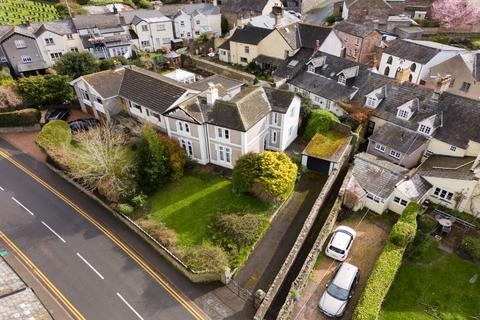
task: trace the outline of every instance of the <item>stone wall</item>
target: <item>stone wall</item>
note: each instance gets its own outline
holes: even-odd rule
[[[262,302],[256,312],[254,319],[259,320],[264,319],[264,318],[287,275],[306,239],[317,217],[322,206],[326,200],[340,173],[340,170],[334,170],[327,180],[322,190],[311,209],[309,214],[305,221],[297,239],[279,272],[272,283]],[[339,167],[341,168],[348,163],[350,156],[352,147],[350,144],[346,153],[345,151],[344,157],[339,162]],[[326,221],[330,220],[329,216]],[[288,297],[287,301],[291,298],[292,297]]]
[[[197,68],[205,70],[213,73],[222,75],[228,78],[232,78],[232,79],[245,82],[251,84],[255,78],[252,74],[233,69],[233,68],[201,58],[200,57],[190,56],[193,62]]]

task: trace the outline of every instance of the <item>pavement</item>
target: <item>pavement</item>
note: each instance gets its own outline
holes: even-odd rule
[[[339,1],[335,0],[320,0],[315,9],[313,9],[305,14],[304,17],[303,22],[307,24],[317,25],[321,25],[325,22],[325,18],[332,15],[334,10],[334,4]]]
[[[62,301],[64,306],[78,319],[206,319],[245,319],[245,312],[249,309],[242,300],[220,284],[193,284],[175,269],[138,236],[116,219],[103,207],[54,173],[43,163],[20,151],[0,138],[0,206],[0,231],[25,254],[51,284],[50,291],[59,293],[56,297]],[[12,161],[7,160],[4,151],[12,155]]]
[[[277,275],[296,240],[305,220],[308,215],[324,184],[327,177],[313,172],[308,172],[302,176],[289,200],[280,210],[244,266],[239,271],[235,279],[241,286],[254,292],[259,289],[261,289],[266,292]]]
[[[356,230],[357,234],[348,257],[346,261],[356,266],[360,269],[360,280],[352,298],[348,303],[346,312],[342,319],[351,319],[353,314],[354,308],[366,284],[366,282],[385,244],[388,234],[393,223],[391,215],[384,216],[380,216],[374,213],[367,213],[366,211],[361,213],[354,213],[344,220],[338,221],[335,226],[344,225],[348,226]],[[311,279],[302,293],[299,300],[295,304],[291,320],[330,319],[321,313],[318,307],[318,303],[325,290],[326,285],[331,279],[333,272],[340,263],[321,253],[317,265],[313,271]]]

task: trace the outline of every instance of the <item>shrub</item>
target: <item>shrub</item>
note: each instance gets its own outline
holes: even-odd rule
[[[163,245],[167,247],[171,247],[175,245],[177,241],[177,235],[175,231],[166,227],[163,223],[152,220],[141,220],[136,222],[141,228],[156,240]]]
[[[431,216],[427,214],[421,214],[423,215],[419,216],[418,223],[418,229],[425,233],[428,233],[434,230],[434,229],[437,225],[437,221]]]
[[[354,312],[352,320],[368,320],[377,319],[384,299],[390,287],[401,264],[403,255],[405,248],[397,246],[388,240],[385,246],[375,265],[360,299]]]
[[[296,179],[297,171],[297,167],[285,153],[279,152],[266,151],[260,154],[259,165],[260,176],[256,179],[252,190],[255,195],[264,201],[271,203],[276,203],[285,200],[289,194],[293,189]]]
[[[87,52],[68,52],[58,59],[55,64],[55,70],[61,75],[66,75],[74,79],[84,75],[96,72],[98,70],[95,57],[91,53]]]
[[[27,126],[31,126],[39,122],[41,116],[39,110],[35,109],[22,109],[24,110],[5,112],[0,113],[0,127],[6,127]]]
[[[131,201],[136,208],[144,208],[147,202],[147,197],[145,194],[141,193],[132,198]]]
[[[73,90],[70,85],[68,76],[50,74],[43,76],[35,76],[20,78],[17,82],[18,89],[21,96],[32,105],[39,105],[62,104],[70,102],[73,98]]]
[[[224,250],[219,247],[209,244],[203,244],[190,247],[185,247],[181,249],[177,252],[181,257],[182,260],[192,269],[199,272],[221,272],[225,271],[229,264],[228,258]]]
[[[1,86],[0,87],[0,112],[4,112],[13,111],[19,109],[20,109],[23,104],[23,100],[19,95],[17,91],[15,86],[11,85],[3,85]]]
[[[119,212],[125,215],[130,216],[134,213],[134,207],[129,204],[125,203],[120,203],[122,204],[118,204],[116,207]]]
[[[232,181],[233,187],[236,192],[243,192],[241,193],[251,192],[253,185],[255,181],[260,175],[260,170],[259,165],[260,155],[256,153],[247,153],[239,158],[236,162],[233,170],[232,177]]]
[[[327,111],[318,109],[314,109],[311,113],[309,120],[308,120],[304,134],[304,139],[310,140],[317,132],[330,130],[333,122],[340,122],[338,118],[332,113]]]
[[[471,256],[475,259],[480,260],[480,239],[472,236],[466,236],[462,242],[462,248]]]
[[[45,125],[37,136],[36,143],[43,149],[48,152],[49,149],[55,148],[57,149],[70,145],[72,138],[71,130],[67,122],[60,120],[54,120],[49,122]]]
[[[416,226],[405,222],[399,221],[393,226],[393,227],[389,235],[389,238],[395,245],[404,247],[408,245],[414,239],[416,231]]]
[[[98,68],[101,70],[106,70],[113,69],[116,63],[118,63],[122,65],[126,65],[128,64],[128,60],[124,57],[123,56],[119,56],[114,58],[109,58],[100,60],[98,64]]]
[[[13,82],[14,81],[12,76],[11,75],[10,70],[8,66],[3,66],[0,70],[0,84],[1,86],[6,85],[11,85]]]
[[[267,222],[266,218],[264,216],[253,214],[237,215],[239,214],[221,214],[216,217],[215,226],[219,231],[229,238],[240,247],[248,246],[253,244],[260,234]]]
[[[184,149],[180,147],[178,143],[168,136],[159,133],[158,138],[163,145],[167,148],[169,156],[169,160],[170,174],[169,179],[173,181],[178,181],[184,174],[185,167],[188,159],[189,159],[186,154]]]

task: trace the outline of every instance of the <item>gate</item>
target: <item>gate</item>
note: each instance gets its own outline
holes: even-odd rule
[[[237,282],[232,279],[227,285],[228,288],[235,294],[245,301],[249,301],[254,302],[254,294],[249,290],[240,286]]]

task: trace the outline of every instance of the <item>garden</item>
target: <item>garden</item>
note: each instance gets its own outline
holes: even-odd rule
[[[54,6],[43,2],[26,1],[8,0],[2,0],[0,3],[0,25],[16,25],[23,24],[30,22],[51,21],[59,18],[58,12]]]

